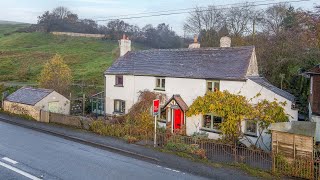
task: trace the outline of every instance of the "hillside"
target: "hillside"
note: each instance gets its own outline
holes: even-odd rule
[[[87,38],[69,37],[63,36],[56,36],[44,33],[16,33],[6,36],[1,37],[1,33],[3,30],[0,25],[0,82],[8,81],[25,82],[36,82],[43,66],[47,61],[57,53],[63,56],[65,61],[70,67],[73,73],[74,81],[77,82],[85,81],[86,83],[103,84],[103,73],[112,63],[114,59],[116,59],[118,48],[118,43],[115,41],[100,40]],[[142,46],[134,46],[139,49]]]

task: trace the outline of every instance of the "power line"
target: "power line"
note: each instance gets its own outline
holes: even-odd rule
[[[115,18],[119,18],[127,16],[131,16],[142,15],[151,14],[162,13],[169,12],[184,11],[189,10],[193,10],[196,8],[192,7],[194,8],[188,8],[171,10],[155,11],[140,13],[128,14],[118,15],[106,17],[97,17],[92,19],[104,19],[108,18],[106,19]],[[244,4],[242,3],[235,3],[231,4],[217,5],[214,5],[214,7],[232,6]],[[256,1],[253,3],[258,3],[265,2],[276,1],[274,0],[264,0],[262,1]],[[209,7],[199,6],[197,8],[203,9],[203,8],[207,9]],[[246,2],[249,3],[251,2]]]
[[[136,16],[129,17],[117,18],[109,18],[101,20],[95,20],[98,21],[110,21],[119,19],[120,20],[138,19],[142,18],[153,17],[166,16],[173,15],[184,14],[192,12],[199,12],[212,11],[208,8],[204,10],[198,10],[194,11],[194,7],[193,9],[192,7],[193,11],[187,11],[185,10],[181,12],[166,13],[154,14],[150,15]],[[248,4],[240,6],[236,6],[239,7],[244,7],[249,6],[253,7],[260,6],[272,5],[284,3],[291,3],[302,2],[311,1],[309,0],[294,0],[290,1],[286,1],[273,3],[268,3],[254,4],[248,5]],[[229,9],[233,7],[225,7],[223,8],[214,8],[218,10]],[[192,8],[188,8],[189,10]],[[262,1],[265,2],[267,1]],[[123,16],[125,16],[124,14]]]

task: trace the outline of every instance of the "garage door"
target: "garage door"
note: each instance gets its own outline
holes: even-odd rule
[[[48,107],[49,112],[55,113],[59,113],[59,102],[49,102]]]

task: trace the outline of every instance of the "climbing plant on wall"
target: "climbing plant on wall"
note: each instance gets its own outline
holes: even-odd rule
[[[219,126],[224,139],[230,142],[236,142],[243,134],[241,129],[241,125],[242,121],[247,120],[253,120],[260,123],[257,124],[261,125],[261,128],[266,129],[271,123],[278,122],[283,122],[288,120],[288,118],[284,111],[284,103],[279,103],[275,100],[274,102],[270,102],[266,100],[260,101],[257,105],[252,105],[248,99],[243,96],[235,94],[232,94],[227,91],[219,92],[208,92],[202,97],[198,97],[189,108],[187,116],[211,114],[215,114],[216,116],[220,116],[223,120]],[[254,97],[257,98],[258,96]]]

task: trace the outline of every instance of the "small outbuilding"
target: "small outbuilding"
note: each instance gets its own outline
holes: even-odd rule
[[[272,151],[276,154],[280,154],[284,156],[289,160],[302,159],[313,159],[314,153],[315,138],[316,130],[316,122],[311,122],[294,121],[290,122],[275,123],[270,125],[269,130],[271,130],[272,136]]]
[[[41,111],[47,111],[55,113],[63,114],[68,115],[70,112],[70,102],[67,98],[53,90],[36,88],[27,87],[23,87],[18,90],[5,98],[3,103],[4,107],[4,110],[15,114],[22,114],[30,116],[39,121],[40,121]]]

